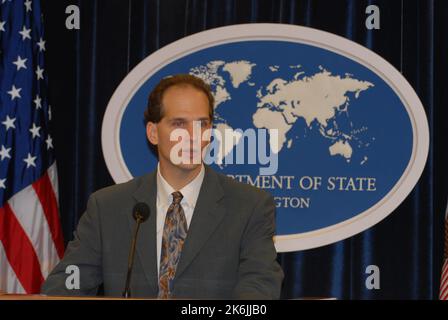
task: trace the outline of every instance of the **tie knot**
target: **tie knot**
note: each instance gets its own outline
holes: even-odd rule
[[[176,191],[172,193],[173,199],[173,204],[177,205],[178,204],[180,203],[183,197],[182,193],[178,191]]]

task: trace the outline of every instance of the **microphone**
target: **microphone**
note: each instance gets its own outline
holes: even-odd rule
[[[122,294],[124,298],[129,298],[131,293],[130,292],[130,282],[132,273],[134,258],[135,251],[138,231],[141,223],[145,222],[148,218],[150,214],[150,210],[147,204],[142,202],[138,202],[133,209],[132,215],[137,224],[133,236],[130,251],[128,259],[128,265],[126,281],[125,288]]]

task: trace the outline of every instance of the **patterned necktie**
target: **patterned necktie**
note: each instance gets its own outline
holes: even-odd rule
[[[173,200],[167,211],[162,239],[159,278],[159,287],[158,298],[165,299],[171,297],[173,286],[173,280],[175,276],[177,265],[180,259],[181,253],[187,233],[187,223],[183,209],[180,203],[184,195],[177,191],[172,193]]]

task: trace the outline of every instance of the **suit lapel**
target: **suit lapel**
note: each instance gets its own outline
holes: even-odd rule
[[[218,201],[225,195],[219,182],[217,174],[209,167],[205,165],[205,173],[204,180],[201,186],[198,198],[181,256],[176,272],[176,278],[186,269],[193,260],[207,240],[212,234],[221,221],[225,214],[225,209]],[[150,215],[147,221],[141,225],[137,241],[137,253],[142,265],[146,277],[151,287],[158,288],[157,253],[157,243],[156,226],[157,210],[156,206],[157,190],[156,171],[153,172],[143,177],[140,185],[134,193],[133,196],[136,201],[146,203],[150,209]],[[130,213],[128,217],[130,231],[133,234],[136,222]]]
[[[221,221],[225,214],[225,208],[219,204],[219,200],[223,197],[224,193],[220,184],[216,173],[209,167],[205,165],[205,171],[206,169],[204,180],[201,186],[198,198],[184,245],[179,263],[176,272],[176,277],[180,276],[183,272],[193,260],[207,240],[212,234]]]
[[[147,221],[141,224],[137,242],[136,249],[146,277],[152,287],[157,289],[158,285],[157,268],[157,254],[156,231],[156,218],[157,214],[156,203],[157,190],[156,175],[156,171],[153,172],[143,177],[142,182],[135,192],[133,196],[136,201],[146,203],[150,209],[150,215]],[[129,225],[133,235],[136,223],[131,214],[129,216]]]

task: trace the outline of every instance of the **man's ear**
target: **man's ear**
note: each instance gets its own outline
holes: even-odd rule
[[[157,128],[157,124],[152,122],[148,122],[146,126],[146,130],[147,138],[151,144],[156,145],[158,144],[158,137]]]

